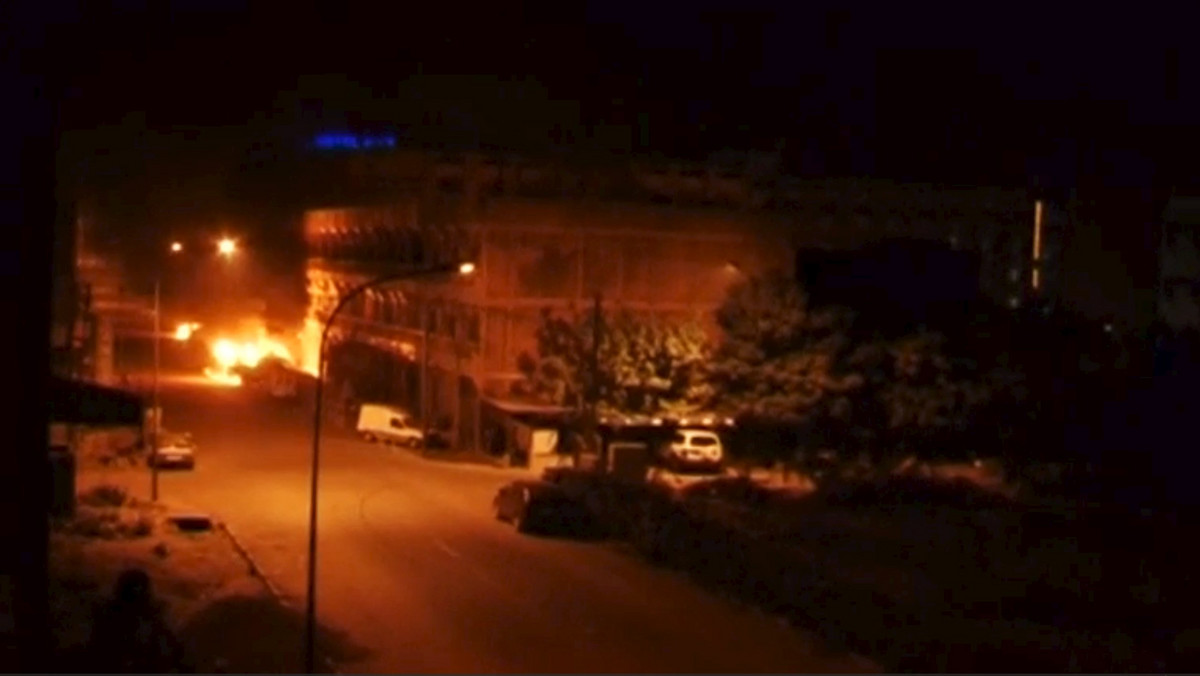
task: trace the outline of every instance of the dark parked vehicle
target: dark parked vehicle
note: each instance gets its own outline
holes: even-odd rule
[[[533,533],[588,535],[596,531],[596,520],[586,504],[566,492],[556,484],[538,480],[516,480],[500,488],[493,501],[493,508],[497,519],[513,524],[519,532]]]

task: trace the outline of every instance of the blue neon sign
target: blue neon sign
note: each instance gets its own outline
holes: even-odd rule
[[[344,132],[325,132],[315,135],[312,142],[313,147],[319,150],[333,151],[344,150],[360,150],[386,148],[396,148],[396,135],[390,133],[366,135],[355,134]]]

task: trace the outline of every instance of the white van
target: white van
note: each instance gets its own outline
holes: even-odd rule
[[[364,403],[360,408],[356,430],[365,440],[416,447],[422,445],[423,433],[410,414],[402,409],[384,404]]]

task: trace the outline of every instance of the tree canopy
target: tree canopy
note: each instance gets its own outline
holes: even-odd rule
[[[729,296],[716,312],[716,320],[723,333],[723,340],[716,350],[709,370],[717,407],[740,418],[770,424],[795,424],[811,422],[817,416],[838,411],[843,396],[861,385],[861,376],[842,368],[844,355],[849,346],[847,330],[853,318],[851,313],[841,308],[818,310],[811,309],[804,294],[795,281],[780,273],[753,278],[731,289]]]
[[[544,309],[536,334],[537,353],[520,355],[518,366],[524,377],[519,386],[523,393],[546,403],[567,406],[583,406],[594,386],[601,412],[642,413],[684,412],[695,409],[711,398],[704,372],[711,351],[706,334],[696,321],[674,322],[658,318],[638,316],[626,310],[601,313],[599,331],[594,331],[594,312],[576,311],[560,314]],[[592,368],[593,337],[598,332],[597,369]]]

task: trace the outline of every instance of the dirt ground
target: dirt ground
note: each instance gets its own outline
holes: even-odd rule
[[[303,668],[303,613],[278,602],[236,549],[229,535],[216,523],[213,528],[191,532],[178,527],[172,517],[182,512],[167,505],[155,505],[129,496],[117,486],[87,472],[80,483],[80,502],[74,517],[57,522],[51,540],[51,611],[58,654],[87,662],[83,647],[89,637],[94,609],[107,598],[118,575],[127,568],[140,568],[150,576],[157,600],[165,607],[166,621],[187,652],[190,667],[198,672],[267,673],[300,672]],[[323,630],[318,640],[325,670],[332,671],[332,663],[323,656],[352,652],[344,638]]]

